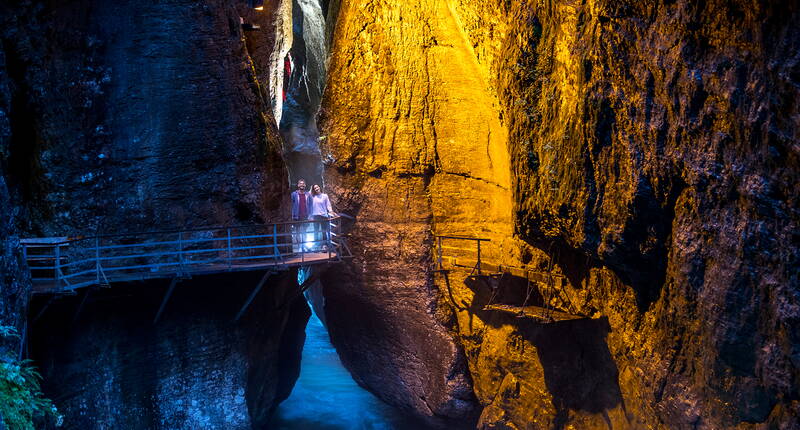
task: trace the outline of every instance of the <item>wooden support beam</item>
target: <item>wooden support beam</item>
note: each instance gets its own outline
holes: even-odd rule
[[[43,306],[42,308],[37,314],[34,318],[33,321],[34,322],[38,321],[43,315],[49,306],[54,300],[56,296],[52,295]]]
[[[520,318],[530,318],[544,323],[561,322],[565,321],[591,319],[585,316],[572,314],[556,310],[543,308],[538,306],[519,306],[503,304],[489,304],[482,310],[487,311],[498,311],[514,315]]]
[[[18,359],[22,361],[25,357],[27,352],[28,338],[28,323],[27,318],[23,324],[23,328],[20,337],[20,345]]]
[[[86,287],[84,293],[80,303],[77,309],[73,318],[73,325],[78,320],[80,313],[82,310],[87,300],[91,290],[91,287]]]
[[[235,317],[233,321],[238,321],[243,315],[246,311],[249,306],[260,291],[268,278],[274,273],[271,271],[266,271],[259,282]]]
[[[164,310],[166,304],[173,292],[175,287],[178,282],[179,278],[175,277],[172,279],[168,289],[162,301],[158,311],[153,321],[153,324],[156,324]]]

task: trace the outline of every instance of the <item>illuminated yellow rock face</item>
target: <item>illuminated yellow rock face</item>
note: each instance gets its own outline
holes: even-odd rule
[[[486,65],[479,63],[455,11],[448,2],[386,5],[344,3],[340,18],[334,55],[330,68],[333,77],[329,83],[324,114],[327,121],[327,148],[335,161],[329,173],[355,168],[358,174],[338,177],[356,177],[365,184],[357,184],[360,189],[371,188],[366,182],[378,184],[420,183],[428,192],[382,196],[367,196],[370,201],[388,201],[393,205],[423,207],[433,219],[423,221],[438,233],[459,233],[496,238],[510,238],[514,226],[511,218],[512,198],[506,128],[501,124],[497,99],[491,87]],[[403,217],[408,211],[392,207],[391,214]]]
[[[770,140],[785,151],[796,104],[765,108],[762,120],[747,114],[751,102],[798,93],[784,64],[775,76],[775,94],[746,84],[761,79],[759,66],[792,50],[791,18],[768,8],[745,14],[727,3],[711,1],[703,14],[688,2],[657,5],[595,1],[515,2],[452,0],[399,2],[341,1],[321,119],[328,189],[340,210],[359,216],[353,231],[354,264],[328,272],[324,281],[329,329],[343,360],[357,380],[388,402],[408,408],[438,424],[466,423],[484,428],[750,428],[750,423],[789,423],[798,413],[792,392],[799,374],[788,359],[796,349],[797,312],[775,304],[792,298],[789,269],[796,256],[762,257],[769,241],[789,250],[796,219],[777,218],[798,198],[791,185],[797,176],[796,159],[761,161]],[[492,239],[484,249],[484,260],[542,270],[553,259],[555,273],[567,279],[563,292],[553,303],[593,319],[549,325],[484,310],[489,288],[469,282],[466,271],[434,272],[434,234],[459,234]],[[777,34],[788,34],[772,52],[747,35],[760,34],[766,19]],[[473,256],[469,243],[449,242],[448,255]],[[526,284],[506,279],[508,290],[524,296]],[[781,129],[771,137],[763,134],[764,117]],[[735,239],[740,232],[759,244],[748,247]],[[760,296],[773,287],[776,299],[767,303]],[[755,278],[773,279],[769,288]],[[781,197],[766,198],[767,188]],[[758,217],[775,218],[763,225]]]
[[[512,199],[506,129],[498,118],[499,106],[489,83],[487,67],[477,61],[451,4],[433,1],[405,4],[343,2],[340,12],[323,112],[324,145],[332,160],[326,171],[328,186],[341,210],[355,213],[360,218],[354,233],[357,254],[352,276],[332,275],[326,285],[328,315],[332,338],[357,378],[386,400],[399,405],[410,405],[422,415],[473,422],[479,411],[473,398],[463,355],[453,340],[448,308],[436,305],[441,297],[430,275],[432,233],[492,237],[498,247],[491,252],[516,252],[513,242]],[[375,308],[375,314],[343,315],[343,308]],[[387,374],[397,375],[396,387],[383,390],[390,383]],[[382,372],[367,371],[367,362]]]
[[[464,357],[453,339],[454,322],[449,307],[436,304],[442,299],[430,273],[432,234],[456,234],[492,238],[493,246],[486,250],[497,260],[515,261],[518,251],[513,236],[511,173],[506,130],[499,117],[499,105],[489,78],[488,66],[478,60],[452,3],[433,1],[407,4],[343,2],[339,17],[323,111],[324,145],[332,160],[326,171],[328,186],[341,210],[355,213],[360,218],[354,233],[357,253],[353,276],[332,275],[326,285],[328,314],[332,337],[358,379],[391,403],[412,406],[423,415],[473,421],[479,411],[471,394]],[[354,315],[342,315],[341,308],[375,308],[377,314],[356,316],[358,322],[344,321]],[[382,393],[380,387],[386,386],[386,374],[404,375],[391,393]],[[363,361],[387,370],[369,377]],[[472,252],[470,243],[451,243]],[[395,361],[394,357],[415,357],[409,361]],[[397,332],[388,325],[404,329]]]

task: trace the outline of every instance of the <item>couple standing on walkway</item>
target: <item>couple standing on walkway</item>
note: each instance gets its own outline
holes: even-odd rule
[[[294,252],[327,250],[328,234],[328,226],[326,222],[332,217],[336,215],[333,210],[328,195],[322,192],[321,187],[316,184],[311,187],[311,192],[306,192],[306,184],[304,179],[298,179],[297,190],[291,193],[292,203],[292,221],[298,221],[313,220],[314,238],[309,244],[305,236],[310,232],[309,224],[304,223],[292,225],[294,232],[293,236]]]

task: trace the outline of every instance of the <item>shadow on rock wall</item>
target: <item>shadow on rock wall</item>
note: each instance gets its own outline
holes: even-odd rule
[[[522,304],[525,299],[528,305],[542,306],[542,297],[534,287],[530,295],[526,294],[526,280],[515,276],[507,275],[499,279],[486,276],[465,279],[464,283],[476,294],[466,308],[470,314],[470,325],[476,316],[494,330],[511,325],[525,343],[533,346],[527,354],[534,360],[537,355],[542,369],[544,382],[556,412],[553,423],[554,429],[563,429],[568,422],[570,411],[579,411],[590,414],[600,414],[611,429],[611,421],[607,412],[620,406],[627,416],[618,380],[619,372],[605,339],[612,330],[607,317],[542,323],[537,320],[489,310],[484,307],[490,303]]]
[[[618,382],[618,370],[606,343],[606,337],[611,329],[607,319],[601,318],[559,322],[548,324],[521,323],[519,329],[524,338],[536,347],[544,372],[544,379],[548,390],[553,397],[553,403],[557,412],[554,424],[556,429],[564,428],[571,410],[603,415],[610,428],[611,424],[606,411],[624,404]]]

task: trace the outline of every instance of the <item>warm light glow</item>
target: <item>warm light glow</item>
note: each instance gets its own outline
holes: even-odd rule
[[[253,8],[258,11],[263,11],[264,7],[262,6],[258,6]]]

